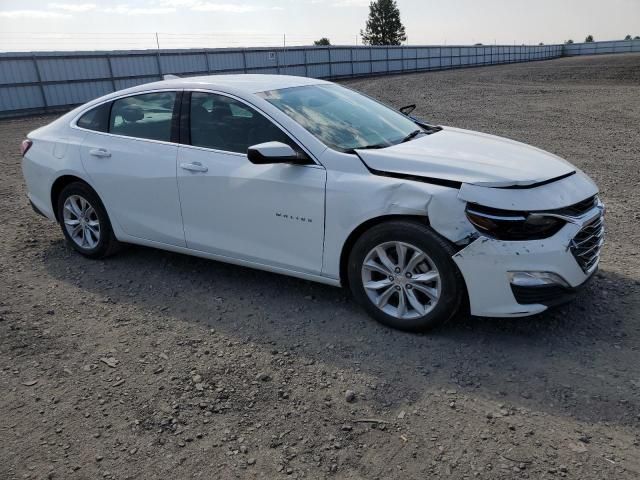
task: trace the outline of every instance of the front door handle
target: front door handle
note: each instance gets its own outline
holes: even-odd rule
[[[111,154],[107,149],[103,148],[94,148],[96,149],[92,149],[88,152],[93,156],[94,156],[102,158],[106,158],[111,157]]]
[[[207,172],[209,168],[203,165],[199,162],[194,162],[192,163],[182,163],[181,162],[180,167],[185,170],[197,172]]]

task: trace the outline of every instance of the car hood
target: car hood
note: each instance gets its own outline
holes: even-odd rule
[[[403,174],[434,179],[453,181],[488,187],[528,186],[547,181],[570,174],[577,170],[571,164],[557,156],[534,147],[515,141],[491,135],[444,126],[441,131],[430,135],[425,135],[414,140],[382,149],[357,150],[358,154],[368,168],[380,172]]]

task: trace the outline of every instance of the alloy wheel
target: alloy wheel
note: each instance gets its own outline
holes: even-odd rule
[[[400,319],[408,320],[423,317],[434,309],[441,295],[441,285],[440,274],[431,258],[419,248],[405,242],[386,242],[375,247],[367,254],[362,265],[361,274],[364,289],[371,302],[378,308],[390,316]]]
[[[70,195],[65,201],[63,207],[63,221],[67,232],[74,243],[81,248],[90,250],[96,247],[100,240],[100,223],[95,209],[86,199],[79,195]]]

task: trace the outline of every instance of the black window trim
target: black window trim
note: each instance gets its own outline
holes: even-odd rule
[[[193,92],[205,93],[223,96],[237,101],[245,105],[264,117],[283,132],[302,152],[304,152],[313,163],[305,165],[296,165],[303,167],[310,167],[314,168],[319,167],[324,169],[324,167],[290,132],[283,127],[272,117],[253,104],[241,98],[229,93],[211,89],[193,88],[183,90],[180,120],[180,143],[181,147],[203,150],[247,158],[247,154],[243,153],[193,145],[190,142],[190,109],[191,96]]]

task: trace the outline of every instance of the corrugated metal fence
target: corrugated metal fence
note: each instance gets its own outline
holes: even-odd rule
[[[562,56],[562,45],[542,46],[456,46],[354,47],[314,47],[177,50],[150,50],[87,52],[0,53],[0,117],[64,109],[114,91],[160,79],[165,74],[174,74],[187,76],[224,73],[270,73],[296,75],[330,79],[383,74],[446,69],[547,59]]]
[[[50,111],[62,110],[114,91],[160,79],[165,73],[186,76],[227,73],[270,73],[296,75],[329,79],[396,73],[437,70],[540,60],[560,57],[564,54],[611,53],[621,51],[640,51],[640,42],[624,42],[626,50],[617,46],[618,42],[603,42],[583,45],[501,46],[420,46],[386,47],[369,46],[349,47],[345,46],[272,48],[108,51],[86,52],[0,53],[0,117],[5,117]],[[608,46],[598,48],[601,43]]]
[[[606,54],[619,53],[640,52],[640,40],[625,40],[621,41],[596,42],[584,43],[577,43],[564,45],[563,55],[568,56],[585,55]]]

